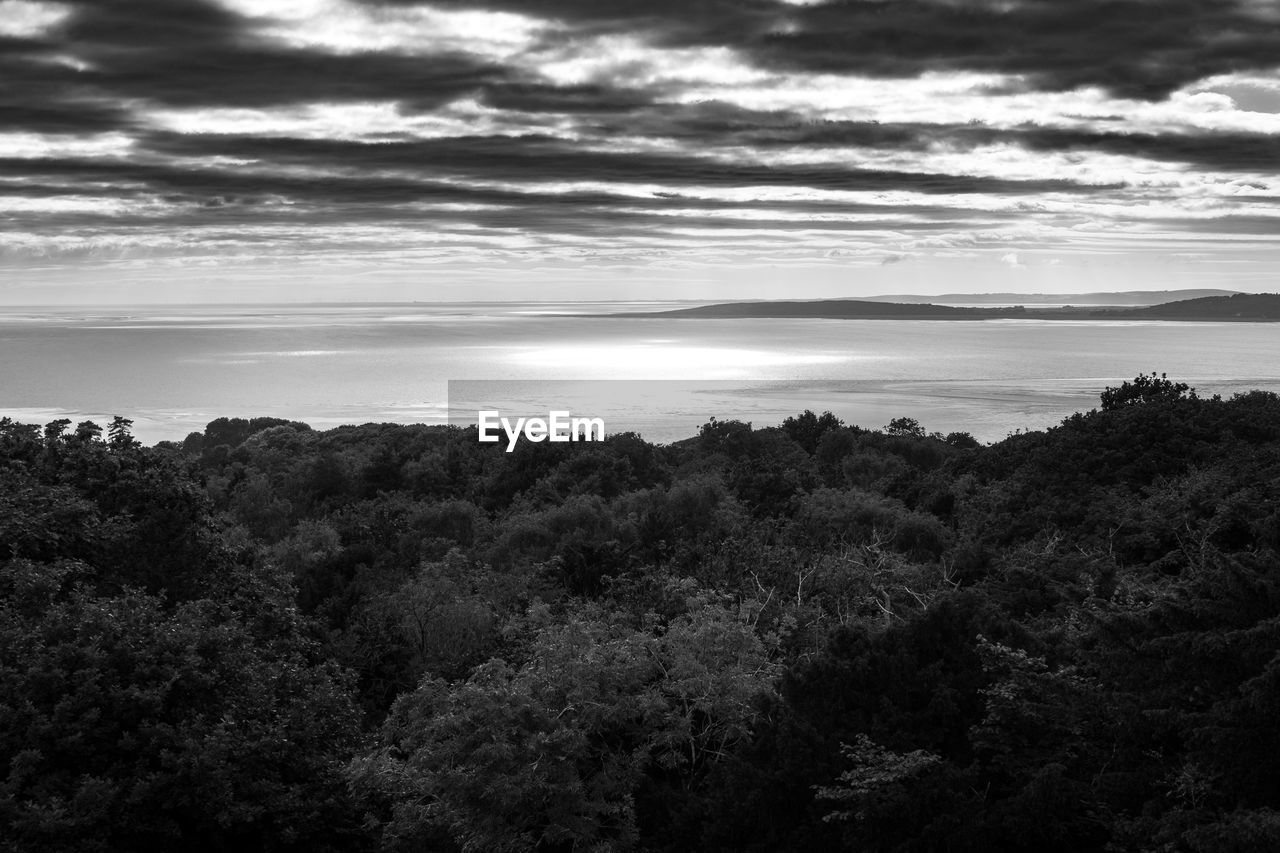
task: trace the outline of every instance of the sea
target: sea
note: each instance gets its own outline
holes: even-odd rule
[[[1268,323],[992,320],[972,321],[777,319],[689,319],[616,316],[685,306],[668,303],[462,303],[142,306],[92,308],[30,307],[0,309],[0,415],[35,424],[63,417],[107,423],[114,414],[134,420],[133,432],[142,441],[180,440],[215,418],[269,416],[304,421],[319,429],[370,422],[420,423],[473,422],[480,408],[520,414],[555,409],[604,419],[608,432],[633,431],[656,443],[692,437],[711,417],[771,425],[806,409],[833,412],[846,422],[875,429],[898,417],[914,417],[927,431],[969,433],[986,443],[1013,433],[1052,427],[1075,412],[1092,410],[1104,388],[1153,370],[1193,386],[1203,396],[1261,389],[1280,392],[1280,325]]]

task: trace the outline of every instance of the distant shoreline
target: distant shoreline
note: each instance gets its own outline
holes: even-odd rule
[[[846,299],[803,301],[734,302],[655,312],[619,312],[589,316],[679,319],[827,319],[850,320],[945,320],[1129,321],[1140,320],[1190,322],[1280,322],[1280,294],[1239,294],[1212,296],[1139,307],[1082,307],[1028,308],[1021,306],[995,307],[960,307],[928,303],[914,304]]]
[[[600,310],[620,311],[629,306],[678,306],[667,310],[722,304],[722,300],[705,296],[693,298],[630,299],[536,299],[358,300],[254,301],[232,300],[212,301],[114,302],[61,304],[57,303],[13,303],[0,305],[0,314],[32,312],[54,313],[176,310],[265,311],[275,309],[306,310],[325,310],[393,308],[454,308],[468,306],[493,308],[574,306],[587,307],[598,306]],[[1148,307],[1204,297],[1233,295],[1240,291],[1198,288],[1170,290],[1101,291],[1077,293],[958,292],[926,295],[905,293],[862,296],[813,297],[798,301],[893,303],[914,306],[927,304],[951,307],[1004,308],[1019,306],[1043,310],[1071,307],[1079,309],[1126,308]],[[733,300],[741,304],[772,304],[767,298]],[[574,311],[573,316],[585,316]]]

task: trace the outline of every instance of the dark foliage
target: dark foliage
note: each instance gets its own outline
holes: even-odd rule
[[[523,444],[509,454],[462,428],[370,425],[319,432],[280,419],[220,420],[180,444],[139,447],[128,423],[0,427],[0,848],[12,850],[240,850],[1175,851],[1272,850],[1280,837],[1280,664],[1280,397],[1262,392],[1203,400],[1185,385],[1151,373],[1104,392],[1100,409],[984,448],[965,433],[929,434],[909,416],[870,432],[807,411],[772,429],[712,419],[692,439],[662,447],[623,434],[595,444]]]

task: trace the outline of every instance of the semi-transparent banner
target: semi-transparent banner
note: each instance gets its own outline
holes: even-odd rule
[[[1032,395],[1000,383],[935,383],[852,380],[484,380],[449,380],[448,385],[448,421],[457,426],[478,426],[495,436],[532,426],[534,435],[545,434],[549,442],[601,426],[606,434],[634,432],[651,442],[666,443],[692,437],[711,419],[750,421],[756,428],[776,425],[807,410],[819,413],[830,411],[846,423],[879,430],[896,418],[909,416],[930,432],[969,432],[988,440],[1002,438],[1010,431],[1043,421],[1058,409],[1070,413],[1072,401],[1042,392]],[[1069,398],[1079,391],[1063,389],[1062,397]]]

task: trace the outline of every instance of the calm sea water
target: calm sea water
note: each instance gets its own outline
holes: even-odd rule
[[[441,423],[446,419],[448,380],[502,380],[486,387],[490,405],[544,400],[550,387],[558,405],[578,413],[604,416],[610,432],[633,428],[656,442],[688,437],[711,415],[769,424],[807,408],[834,411],[848,422],[876,428],[901,415],[913,416],[931,431],[965,430],[988,442],[1016,430],[1049,427],[1075,411],[1093,409],[1103,388],[1152,369],[1193,385],[1204,395],[1256,388],[1280,391],[1280,327],[1274,324],[1145,322],[730,320],[608,318],[582,315],[642,306],[579,305],[507,304],[167,307],[83,310],[10,308],[0,313],[0,414],[35,423],[65,417],[106,421],[115,412],[135,420],[135,433],[145,441],[180,438],[216,417],[268,415],[304,420],[318,427],[374,421]],[[664,383],[621,383],[602,397],[599,380],[669,380]]]

